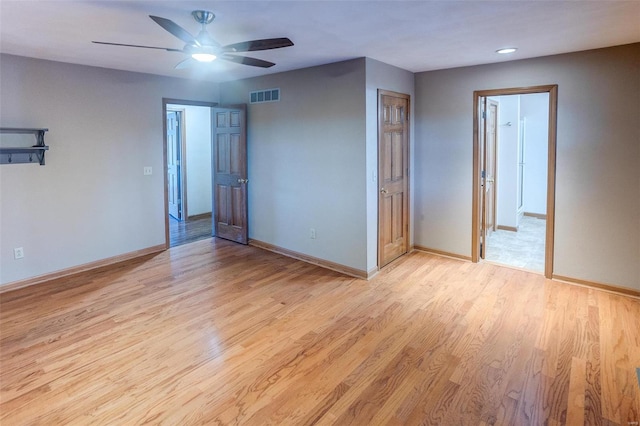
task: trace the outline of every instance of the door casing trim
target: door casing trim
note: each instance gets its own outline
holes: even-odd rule
[[[480,174],[481,164],[478,132],[479,128],[478,111],[480,97],[508,95],[522,95],[540,93],[549,93],[549,102],[548,147],[547,196],[547,216],[545,238],[545,277],[551,279],[553,275],[554,235],[555,223],[555,190],[556,168],[557,126],[557,110],[558,84],[547,85],[473,91],[473,180],[472,203],[472,253],[471,258],[474,263],[479,262],[480,244],[480,220],[481,178]]]

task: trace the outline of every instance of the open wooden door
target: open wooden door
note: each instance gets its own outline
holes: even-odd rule
[[[479,147],[480,173],[479,204],[479,210],[478,212],[480,220],[478,221],[479,243],[479,255],[483,260],[485,257],[486,241],[486,229],[485,225],[486,221],[486,201],[485,192],[486,170],[486,121],[485,119],[487,107],[487,101],[486,97],[481,97],[479,101],[478,120],[480,127],[478,132],[479,140],[478,149]]]
[[[379,90],[378,119],[379,123],[378,136],[378,174],[379,178],[378,221],[378,264],[381,268],[395,259],[408,252],[409,238],[409,126],[409,96],[397,93]]]
[[[246,105],[227,107],[217,107],[212,109],[214,132],[212,152],[213,186],[213,228],[215,236],[244,244],[248,244],[247,163]]]
[[[486,200],[485,205],[486,212],[485,219],[485,236],[488,238],[496,229],[496,175],[497,153],[498,103],[492,100],[487,100],[486,119],[485,130],[486,128],[485,147],[485,169],[486,173],[485,186],[485,196]]]
[[[486,243],[487,239],[496,228],[496,181],[495,183],[496,169],[497,135],[497,121],[498,103],[483,97],[480,100],[480,112],[479,110],[481,128],[480,135],[480,159],[481,163],[480,168],[481,172],[480,209],[480,258],[486,259]]]

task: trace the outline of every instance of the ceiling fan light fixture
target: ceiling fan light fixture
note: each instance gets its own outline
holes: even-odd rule
[[[508,54],[513,53],[518,49],[516,48],[511,47],[509,48],[504,48],[496,50],[496,53],[501,54]]]
[[[285,37],[253,40],[222,46],[212,38],[205,27],[214,20],[215,16],[212,12],[201,10],[192,11],[193,18],[203,26],[200,32],[196,38],[186,30],[171,20],[153,15],[148,15],[152,20],[166,31],[185,43],[182,49],[130,44],[93,41],[98,44],[130,47],[163,50],[182,53],[188,57],[177,64],[174,69],[182,69],[194,64],[194,61],[202,63],[210,63],[218,59],[245,65],[264,68],[272,67],[276,63],[246,56],[229,55],[229,52],[246,52],[276,49],[293,46],[293,42]]]
[[[217,57],[216,55],[209,53],[195,53],[191,54],[192,58],[200,62],[208,63],[213,61],[218,58]]]

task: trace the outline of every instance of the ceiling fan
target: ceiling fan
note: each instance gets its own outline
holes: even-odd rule
[[[171,52],[178,52],[188,55],[188,58],[178,63],[175,67],[177,69],[186,68],[198,62],[205,63],[220,59],[245,65],[267,68],[275,65],[275,63],[255,58],[231,54],[238,52],[258,51],[288,47],[294,45],[290,39],[284,38],[259,39],[222,46],[212,38],[206,30],[206,26],[214,20],[215,16],[212,12],[203,10],[194,10],[192,15],[196,21],[202,25],[201,31],[194,37],[187,31],[171,20],[157,16],[149,15],[150,18],[168,32],[186,43],[182,49],[168,48],[151,46],[92,41],[92,43],[107,45],[164,50]]]

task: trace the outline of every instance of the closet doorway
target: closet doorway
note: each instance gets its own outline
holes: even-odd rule
[[[472,259],[475,263],[481,259],[542,273],[550,279],[553,269],[553,246],[555,199],[555,158],[557,85],[524,88],[502,89],[474,92],[474,170]]]

